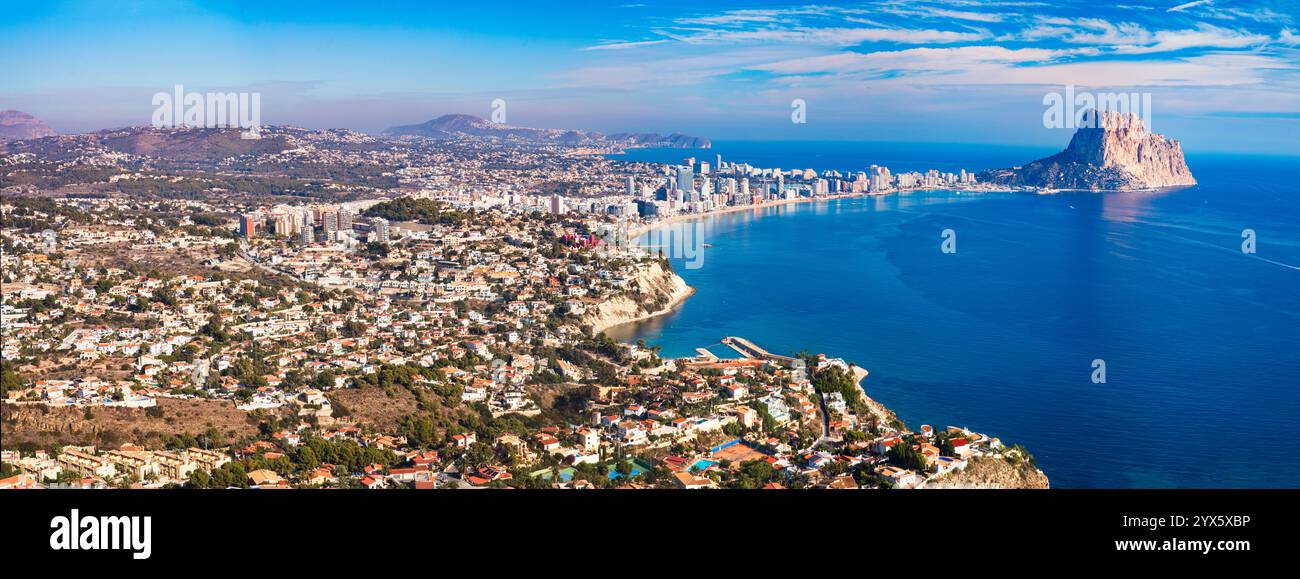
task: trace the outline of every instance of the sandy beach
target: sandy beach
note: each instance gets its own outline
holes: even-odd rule
[[[754,211],[772,207],[814,202],[820,202],[859,197],[894,195],[911,191],[947,190],[976,193],[1007,192],[1016,192],[1016,190],[1003,187],[990,187],[984,184],[976,185],[952,185],[940,188],[920,188],[900,190],[894,189],[887,190],[882,193],[871,194],[866,192],[848,193],[815,197],[802,197],[763,202],[755,205],[728,206],[703,213],[688,213],[678,214],[651,222],[640,224],[627,230],[629,239],[634,239],[646,233],[668,225],[696,220],[723,214],[745,211]]]
[[[868,195],[865,193],[850,193],[829,196],[815,197],[803,197],[770,201],[753,205],[730,206],[703,213],[683,213],[636,226],[628,230],[628,239],[634,239],[654,230],[668,225],[706,218],[717,215],[746,211],[755,211],[771,207],[803,203],[827,201],[864,196]]]

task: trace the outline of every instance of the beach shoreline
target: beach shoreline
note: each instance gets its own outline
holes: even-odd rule
[[[648,223],[641,224],[628,230],[628,239],[634,239],[650,232],[669,225],[697,220],[719,215],[795,204],[836,200],[869,196],[864,192],[815,197],[800,197],[793,199],[785,199],[770,201],[752,205],[728,206],[723,208],[701,213],[682,213]]]
[[[709,212],[680,214],[640,225],[628,231],[628,238],[633,240],[657,229],[678,223],[688,222],[722,214],[734,213],[749,210],[758,210],[773,207],[818,201],[836,200],[867,195],[864,193],[851,193],[840,195],[812,198],[785,199],[744,206],[730,206]],[[664,308],[631,319],[593,325],[593,332],[598,334],[610,329],[638,323],[671,313],[697,292],[694,287],[686,285],[687,291],[674,296]]]
[[[628,239],[634,239],[665,226],[707,218],[714,216],[751,210],[759,210],[772,207],[839,200],[862,197],[882,197],[902,194],[906,192],[917,192],[947,190],[959,192],[980,193],[1013,193],[1024,192],[1012,188],[1000,187],[965,186],[951,186],[949,187],[913,188],[901,190],[893,189],[879,193],[857,192],[811,197],[797,197],[793,199],[781,199],[749,205],[733,205],[701,213],[681,213],[647,223],[641,223],[628,230]]]

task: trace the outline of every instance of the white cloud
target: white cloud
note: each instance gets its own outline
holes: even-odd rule
[[[1006,67],[994,74],[988,74],[982,79],[984,84],[1021,84],[1074,85],[1094,87],[1229,86],[1258,84],[1264,82],[1264,71],[1281,67],[1288,67],[1287,63],[1275,58],[1248,54],[1224,53],[1168,60],[1116,60],[1077,62],[1042,66]]]
[[[828,16],[836,14],[851,14],[860,12],[860,10],[840,8],[827,6],[806,6],[800,7],[777,9],[752,9],[730,10],[714,16],[704,16],[688,17],[676,19],[677,23],[687,25],[712,26],[736,26],[757,23],[774,23],[782,20],[796,17],[817,16]]]
[[[590,46],[583,48],[584,51],[609,50],[621,50],[646,46],[662,44],[669,42],[667,39],[658,39],[656,40],[620,42],[615,42]]]
[[[1135,7],[1117,12],[1128,22],[1093,17],[1057,16],[1049,9],[1015,12],[1016,8],[990,8],[990,4],[949,0],[924,4],[888,2],[857,10],[811,6],[793,9],[734,11],[718,15],[673,20],[674,25],[652,30],[661,40],[614,43],[587,48],[597,60],[557,77],[561,87],[599,87],[652,94],[707,94],[738,106],[769,96],[779,101],[793,92],[851,106],[858,98],[888,94],[941,95],[949,101],[966,91],[1015,93],[1071,84],[1099,90],[1150,90],[1187,95],[1207,91],[1239,94],[1243,99],[1300,83],[1300,65],[1291,46],[1300,45],[1300,33],[1281,18],[1266,32],[1233,24],[1214,25],[1180,16],[1164,16],[1164,5],[1153,10],[1165,22],[1144,15]],[[1174,9],[1204,21],[1227,9],[1207,2]],[[619,50],[661,43],[654,51]],[[1187,105],[1187,110],[1213,110],[1208,106]]]
[[[1189,8],[1212,3],[1213,0],[1195,0],[1169,8],[1166,12],[1178,12],[1186,10]]]
[[[890,28],[821,28],[799,27],[795,28],[773,28],[753,30],[713,31],[683,37],[684,41],[692,43],[750,43],[754,42],[848,46],[871,42],[892,42],[906,44],[974,42],[991,38],[989,31],[950,31],[926,29]]]
[[[994,23],[1003,21],[1006,15],[997,13],[987,13],[938,9],[934,9],[929,12],[933,17]]]
[[[958,10],[921,5],[900,4],[879,6],[875,9],[881,13],[907,17],[915,17],[995,23],[1002,22],[1009,16],[1014,16],[1015,14],[999,12],[978,12],[970,10]]]
[[[778,74],[847,73],[883,73],[905,71],[920,71],[953,73],[988,64],[1016,64],[1049,62],[1068,56],[1094,52],[1090,49],[1058,50],[1035,48],[1010,49],[999,46],[966,46],[949,48],[915,48],[893,51],[882,51],[866,53],[849,52],[779,61],[759,66],[755,69]]]
[[[1054,18],[1039,18],[1036,25],[1021,31],[1020,39],[1032,41],[1055,38],[1072,44],[1113,45],[1121,44],[1128,45],[1145,44],[1152,41],[1154,35],[1141,25],[1130,22],[1113,23],[1106,20],[1095,18],[1085,18],[1073,19],[1052,17]]]
[[[1153,36],[1154,44],[1134,45],[1116,47],[1116,53],[1135,54],[1169,52],[1191,48],[1244,48],[1266,44],[1271,39],[1268,35],[1243,32],[1201,23],[1194,29],[1157,31]]]
[[[1113,23],[1102,19],[1090,18],[1071,19],[1063,18],[1040,18],[1035,25],[1026,29],[1019,34],[1000,38],[1030,41],[1054,39],[1073,44],[1083,44],[1109,48],[1116,53],[1127,54],[1137,54],[1169,52],[1191,48],[1246,48],[1266,44],[1271,38],[1267,35],[1226,28],[1205,23],[1199,23],[1192,29],[1151,31],[1139,24],[1130,22]]]
[[[1296,65],[1279,58],[1244,53],[1220,53],[1176,59],[1062,61],[1079,54],[1069,50],[1023,49],[1012,50],[994,46],[952,48],[925,48],[869,53],[844,53],[819,57],[791,59],[753,67],[782,76],[776,82],[787,85],[838,87],[846,92],[907,86],[951,87],[980,85],[999,86],[1031,85],[1044,86],[1073,85],[1095,87],[1217,87],[1252,85],[1262,86],[1268,74],[1284,69],[1297,70]]]

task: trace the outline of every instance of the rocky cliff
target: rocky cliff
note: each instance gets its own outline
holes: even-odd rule
[[[972,459],[966,469],[949,473],[939,476],[927,483],[925,488],[934,489],[1048,489],[1050,484],[1046,475],[1027,461],[1013,462],[1010,458],[986,456]]]
[[[1085,117],[1086,127],[1077,129],[1066,149],[1058,154],[1014,168],[987,171],[977,176],[978,181],[1016,187],[1126,191],[1193,185],[1196,181],[1187,166],[1179,143],[1162,135],[1149,132],[1137,115],[1102,112],[1099,118]]]
[[[653,261],[642,267],[630,282],[627,291],[611,297],[588,309],[581,319],[584,324],[591,325],[595,334],[617,325],[646,319],[667,313],[695,292],[683,279],[659,261]]]

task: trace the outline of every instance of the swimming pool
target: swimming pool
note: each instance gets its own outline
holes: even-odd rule
[[[704,472],[710,468],[716,466],[719,462],[703,459],[699,459],[690,465],[689,470],[694,473]]]

